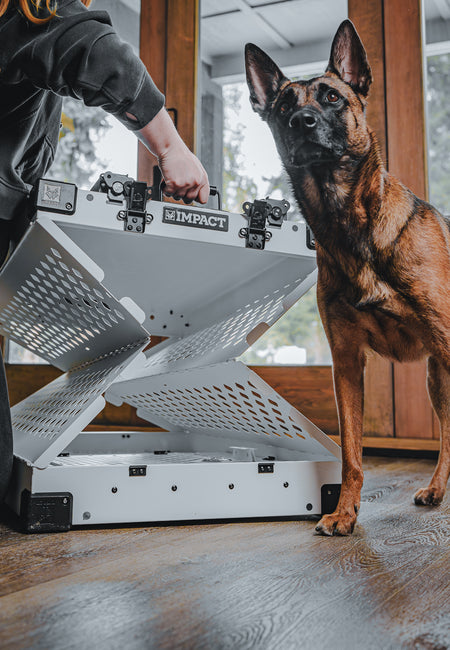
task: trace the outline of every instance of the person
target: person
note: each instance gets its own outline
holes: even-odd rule
[[[136,134],[140,141],[156,156],[165,184],[164,194],[189,202],[196,200],[205,204],[209,195],[208,177],[200,162],[180,138],[164,106],[164,96],[157,88],[140,59],[134,53],[131,47],[118,37],[106,12],[89,10],[90,0],[40,0],[0,0],[0,265],[5,258],[14,235],[14,224],[26,208],[31,189],[38,179],[44,176],[53,160],[58,140],[63,96],[68,96],[82,100],[85,104],[103,108]],[[0,366],[0,503],[5,493],[12,464],[12,440],[8,397],[2,361]]]

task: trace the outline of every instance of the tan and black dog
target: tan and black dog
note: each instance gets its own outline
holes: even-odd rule
[[[352,23],[346,19],[340,26],[333,41],[329,63],[325,74],[308,81],[291,82],[265,53],[253,44],[246,45],[246,68],[252,106],[271,129],[282,161],[291,181],[296,199],[315,236],[318,268],[318,305],[332,353],[335,393],[339,416],[343,461],[342,490],[336,511],[323,517],[315,529],[324,535],[349,534],[353,531],[360,504],[360,493],[363,481],[362,462],[362,439],[364,372],[367,352],[371,350],[398,362],[428,358],[428,389],[441,429],[441,449],[438,463],[429,486],[415,492],[415,504],[437,505],[443,500],[450,471],[450,224],[432,206],[418,198],[385,170],[374,134],[367,125],[365,111],[372,75],[364,48]]]

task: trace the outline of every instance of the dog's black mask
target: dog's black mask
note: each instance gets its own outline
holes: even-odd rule
[[[372,77],[364,48],[351,22],[345,20],[339,28],[333,42],[329,64],[324,75],[307,81],[292,82],[287,79],[271,58],[255,45],[247,43],[245,52],[247,79],[252,107],[270,126],[282,161],[287,168],[338,163],[344,156],[357,158],[367,147],[367,130],[364,113],[365,103]]]

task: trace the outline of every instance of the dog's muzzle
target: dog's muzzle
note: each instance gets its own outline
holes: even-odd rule
[[[318,121],[318,117],[317,113],[313,110],[309,108],[300,110],[295,112],[291,117],[289,121],[289,127],[294,129],[298,129],[300,128],[306,131],[311,131],[317,127]]]

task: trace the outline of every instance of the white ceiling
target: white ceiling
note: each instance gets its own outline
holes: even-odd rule
[[[201,58],[212,66],[212,77],[223,79],[243,72],[243,49],[247,42],[253,42],[276,58],[278,62],[286,68],[292,65],[327,59],[332,38],[340,22],[347,17],[347,0],[201,0]]]
[[[201,59],[211,66],[212,77],[220,80],[231,79],[243,73],[243,51],[246,42],[254,42],[267,52],[286,70],[312,63],[327,61],[333,36],[338,26],[348,15],[347,0],[201,0]],[[423,0],[426,24],[426,34],[427,44],[439,42],[450,42],[450,0]]]
[[[450,0],[424,0],[425,15],[427,20],[431,19],[435,19],[450,20]]]
[[[347,16],[347,0],[200,0],[200,51],[202,61],[210,65],[212,77],[219,80],[229,79],[243,74],[243,54],[245,43],[253,42],[269,53],[285,70],[309,63],[323,62],[328,59],[331,41],[338,26]],[[137,47],[139,38],[139,23],[138,16],[142,2],[149,2],[153,0],[95,0],[92,7],[96,9],[108,9],[112,15],[114,23],[123,37]],[[427,43],[450,42],[450,0],[423,0],[426,22]]]
[[[264,48],[274,49],[278,47],[282,49],[307,43],[320,41],[333,35],[340,22],[347,17],[347,0],[251,0],[209,0],[201,0],[201,36],[202,54],[209,58],[236,53],[248,41],[256,42]]]

